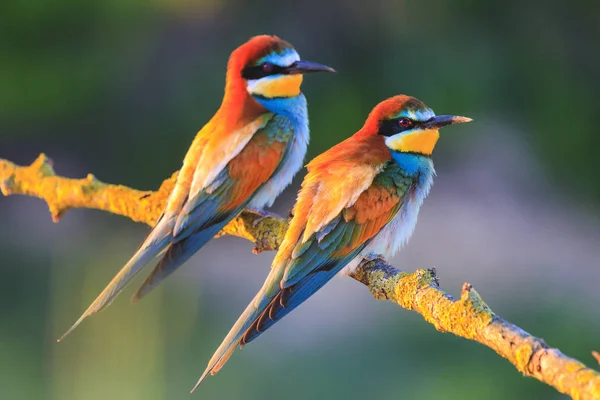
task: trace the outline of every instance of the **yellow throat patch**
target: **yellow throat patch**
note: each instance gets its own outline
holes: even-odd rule
[[[391,137],[386,142],[388,147],[396,151],[417,153],[427,155],[431,155],[434,148],[439,138],[439,130],[424,130],[422,131],[417,131],[402,135],[396,135],[399,137]]]
[[[303,79],[303,75],[299,74],[295,74],[291,75],[282,75],[275,78],[265,79],[264,78],[253,83],[249,84],[249,89],[252,94],[259,95],[267,98],[284,97],[294,97],[300,95],[300,89]]]

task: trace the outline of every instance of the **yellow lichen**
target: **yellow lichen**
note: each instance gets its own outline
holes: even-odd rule
[[[517,347],[515,352],[516,358],[516,366],[518,370],[524,373],[526,372],[526,368],[530,361],[533,354],[533,349],[529,343],[525,343]]]
[[[585,367],[585,365],[581,364],[581,366],[582,370],[577,374],[577,382],[582,385],[585,385],[592,381],[596,376],[596,375],[595,371]]]
[[[415,309],[430,323],[438,330],[443,332],[448,331],[462,337],[471,339],[476,337],[478,331],[489,324],[494,316],[492,312],[475,291],[470,288],[464,292],[460,300],[455,300],[446,295],[437,286],[435,276],[429,271],[421,269],[412,274],[403,274],[395,281],[394,296],[393,300],[405,309]],[[376,282],[370,281],[371,292],[374,292],[373,286]]]
[[[158,191],[140,191],[120,185],[107,184],[100,181],[92,174],[83,179],[73,179],[56,176],[49,158],[42,153],[30,166],[20,167],[6,160],[0,160],[0,189],[4,195],[19,194],[34,196],[45,200],[55,223],[71,208],[94,208],[125,216],[137,222],[141,222],[153,226],[158,219],[176,182],[177,172],[163,181]],[[239,236],[260,243],[261,249],[268,250],[277,249],[287,227],[287,222],[274,218],[266,218],[254,226],[248,228],[246,220],[250,219],[254,223],[261,215],[251,212],[244,212],[223,229],[223,233]]]
[[[418,291],[433,283],[433,279],[432,274],[425,270],[420,269],[411,274],[403,273],[398,277],[394,291],[395,301],[404,308],[411,310],[413,309],[413,302]]]
[[[408,273],[402,272],[392,278],[386,277],[386,271],[377,270],[375,271],[370,271],[367,279],[369,290],[377,300],[391,300],[399,304],[398,296],[395,292],[395,290],[398,286],[398,281],[409,275]],[[358,280],[363,281],[360,277]]]
[[[600,399],[600,374],[554,349],[546,349],[543,341],[494,315],[491,310],[470,284],[464,284],[460,299],[455,299],[439,288],[433,271],[418,270],[412,274],[396,270],[379,258],[365,261],[352,276],[366,285],[376,298],[390,300],[405,308],[419,313],[438,330],[451,332],[458,336],[475,340],[491,348],[514,364],[519,371],[536,378],[577,399]],[[68,209],[80,207],[94,208],[116,213],[153,226],[161,213],[177,179],[177,173],[166,179],[157,191],[140,191],[123,186],[106,184],[98,180],[91,174],[83,179],[70,179],[56,176],[50,160],[42,153],[31,166],[21,167],[0,158],[0,189],[4,195],[21,194],[43,198],[50,208],[53,218],[57,221]],[[220,233],[240,236],[255,242],[257,251],[276,249],[282,241],[288,226],[288,221],[252,211],[244,211]],[[544,351],[543,356],[534,358],[539,364],[531,361],[536,351]],[[600,362],[600,355],[594,354]]]

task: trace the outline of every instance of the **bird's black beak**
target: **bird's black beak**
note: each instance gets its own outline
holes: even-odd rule
[[[430,119],[423,124],[423,128],[428,129],[438,129],[445,126],[453,124],[462,123],[467,123],[472,121],[471,118],[460,116],[443,115],[439,116],[436,116]]]
[[[316,72],[336,72],[334,69],[328,66],[313,62],[300,60],[295,62],[284,70],[286,74],[302,74]]]

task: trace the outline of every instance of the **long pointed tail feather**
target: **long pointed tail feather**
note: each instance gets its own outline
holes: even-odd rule
[[[262,288],[239,318],[209,362],[206,369],[194,387],[191,392],[195,391],[207,376],[216,374],[228,360],[237,346],[241,347],[253,340],[305,301],[336,275],[346,263],[348,259],[352,259],[356,254],[351,254],[347,259],[337,262],[325,269],[306,276],[293,286],[281,288],[279,283],[283,275],[283,267],[279,266],[272,269]]]
[[[210,360],[204,372],[190,392],[192,393],[196,390],[208,374],[214,375],[220,370],[230,357],[239,344],[242,337],[264,310],[255,306],[258,303],[257,298],[262,298],[263,289],[261,290],[238,319]]]
[[[142,284],[131,300],[134,304],[147,294],[163,280],[170,275],[182,265],[219,232],[224,224],[219,224],[192,235],[180,241],[170,244],[161,259]]]
[[[81,316],[56,342],[60,342],[78,326],[85,318],[98,312],[107,307],[120,293],[124,288],[139,271],[161,253],[168,245],[170,241],[169,236],[170,227],[163,222],[162,224],[156,226],[137,251],[127,263],[111,281],[94,301]]]
[[[281,318],[279,317],[272,320],[270,316],[274,316],[273,308],[280,308],[284,306],[281,299],[289,289],[280,289],[279,283],[283,274],[283,265],[272,268],[262,287],[236,322],[210,360],[204,372],[191,391],[195,391],[202,382],[207,376],[216,374],[226,363],[238,345],[242,348],[247,342],[245,339],[248,335],[256,337]],[[293,307],[280,315],[286,315]]]

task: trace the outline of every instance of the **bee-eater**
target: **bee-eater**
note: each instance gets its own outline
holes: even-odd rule
[[[61,337],[60,341],[87,317],[107,307],[141,268],[160,256],[159,261],[134,297],[134,301],[148,293],[153,287],[185,262],[246,207],[259,208],[269,207],[302,167],[309,139],[307,103],[300,89],[304,73],[323,71],[335,72],[331,67],[302,60],[291,44],[274,36],[263,35],[254,37],[231,53],[227,67],[225,91],[221,106],[213,117],[197,134],[185,157],[174,188],[156,225],[134,255],[70,329]]]
[[[450,124],[469,122],[469,118],[457,116],[436,116],[432,110],[416,98],[399,95],[382,102],[373,109],[362,128],[355,134],[312,160],[293,209],[293,218],[263,286],[237,321],[210,361],[205,371],[192,391],[194,391],[207,375],[218,373],[238,345],[243,347],[306,300],[340,271],[353,272],[364,257],[377,253],[388,258],[396,253],[412,234],[420,207],[431,187],[435,173],[431,155],[439,136],[439,128]]]

